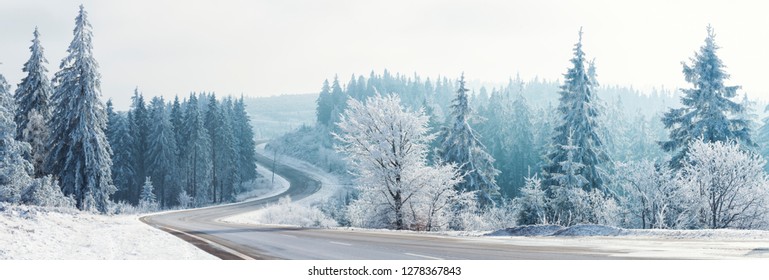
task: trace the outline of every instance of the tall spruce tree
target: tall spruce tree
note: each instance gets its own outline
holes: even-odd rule
[[[135,174],[134,185],[129,186],[129,191],[131,195],[130,201],[138,205],[142,184],[147,176],[148,170],[146,166],[148,162],[147,155],[148,148],[147,139],[147,135],[149,131],[149,115],[143,95],[139,92],[138,87],[134,89],[134,94],[131,98],[132,102],[129,114],[130,131],[133,139],[133,147],[131,148],[133,153],[133,169]]]
[[[31,174],[33,167],[23,156],[30,151],[29,145],[25,142],[16,140],[16,125],[13,119],[14,118],[15,102],[8,90],[9,87],[6,82],[4,76],[0,73],[0,202],[7,202],[16,203],[21,200],[23,191],[31,182],[29,174]]]
[[[106,212],[110,195],[116,190],[112,182],[111,168],[112,162],[111,156],[112,152],[104,132],[107,122],[104,105],[100,99],[100,76],[97,69],[98,65],[92,54],[92,28],[87,18],[87,13],[81,4],[74,31],[74,37],[67,51],[68,55],[61,62],[60,69],[54,76],[54,92],[52,98],[54,106],[51,122],[52,131],[48,142],[52,150],[46,160],[47,171],[59,178],[63,193],[74,197],[78,208],[82,210],[95,210]]]
[[[678,168],[686,157],[691,142],[700,139],[705,143],[736,141],[747,147],[752,147],[750,124],[748,120],[737,118],[745,109],[743,105],[734,101],[739,86],[725,86],[723,82],[729,78],[723,63],[716,53],[719,48],[715,42],[715,34],[712,27],[708,25],[705,43],[691,60],[690,66],[683,62],[683,71],[686,81],[692,84],[692,88],[680,89],[684,94],[681,98],[682,108],[672,109],[664,114],[662,120],[666,128],[670,130],[670,140],[660,142],[664,150],[676,153],[671,160],[671,166]]]
[[[564,75],[564,83],[561,87],[558,109],[560,116],[560,124],[556,126],[555,131],[543,171],[546,186],[558,185],[555,174],[566,174],[561,163],[567,160],[568,152],[572,153],[572,160],[582,166],[578,171],[588,182],[582,185],[585,190],[594,189],[601,189],[604,179],[599,164],[609,159],[603,149],[603,144],[598,134],[599,130],[597,120],[599,116],[598,99],[594,91],[595,85],[594,74],[589,74],[586,68],[585,54],[582,49],[582,31],[580,28],[579,39],[574,48],[574,57],[570,60],[572,64]],[[560,147],[574,146],[578,149],[565,150]],[[568,143],[570,138],[573,143]]]
[[[30,158],[33,164],[35,171],[35,176],[39,177],[43,175],[43,163],[48,150],[48,147],[46,142],[49,132],[48,124],[51,116],[49,101],[52,90],[47,73],[47,69],[45,66],[48,62],[44,56],[44,50],[39,39],[40,35],[37,28],[34,29],[32,44],[30,47],[31,55],[28,61],[24,64],[23,71],[27,74],[18,86],[14,95],[17,107],[15,114],[15,121],[17,125],[16,139],[30,143],[31,147],[31,151]]]
[[[445,163],[456,163],[460,168],[460,174],[464,174],[463,181],[455,187],[460,191],[477,191],[477,200],[483,206],[491,206],[500,197],[498,185],[495,178],[499,172],[493,165],[494,159],[485,151],[485,147],[476,136],[468,121],[471,111],[468,101],[467,91],[465,87],[464,74],[460,79],[456,97],[453,101],[452,110],[453,121],[449,123],[452,127],[444,127],[440,136],[441,142],[440,149],[437,154]]]
[[[254,138],[254,132],[250,122],[250,118],[246,111],[244,98],[241,96],[235,103],[233,107],[233,131],[235,136],[238,180],[238,185],[242,188],[243,183],[257,178],[258,174],[256,170],[256,154],[255,150],[256,144]]]
[[[210,144],[209,134],[204,125],[204,120],[198,103],[198,99],[195,94],[191,94],[187,103],[186,108],[184,124],[184,137],[186,140],[183,157],[185,162],[186,184],[186,192],[194,197],[196,204],[203,204],[210,201],[210,173],[211,169]]]
[[[160,207],[168,207],[171,202],[176,201],[173,198],[177,197],[180,191],[178,187],[177,164],[178,164],[176,139],[170,119],[165,109],[165,103],[161,97],[154,97],[151,101],[149,113],[150,125],[150,129],[147,139],[148,143],[147,158],[147,168],[149,177],[153,178]]]
[[[322,90],[321,91],[316,102],[317,104],[316,112],[317,116],[317,122],[325,126],[329,125],[331,120],[332,112],[334,108],[334,99],[331,93],[331,89],[328,80],[326,79],[323,84]]]

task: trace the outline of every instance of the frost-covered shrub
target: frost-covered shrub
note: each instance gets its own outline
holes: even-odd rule
[[[305,206],[295,203],[291,203],[291,198],[287,196],[286,197],[280,198],[278,204],[272,205],[262,210],[261,214],[258,219],[258,222],[266,224],[277,224],[294,225],[304,227],[332,227],[337,226],[337,223],[332,219],[327,216],[318,208]]]
[[[182,190],[179,194],[177,198],[180,208],[185,209],[191,206],[192,201],[192,197],[185,191],[187,190]]]
[[[537,177],[531,177],[526,179],[526,182],[524,186],[521,190],[521,196],[514,199],[512,203],[515,208],[515,217],[518,224],[528,225],[537,224],[548,224],[547,213],[548,201],[546,193],[542,186],[542,180]]]
[[[620,209],[615,200],[598,189],[594,189],[587,191],[580,188],[571,188],[559,186],[554,186],[553,196],[548,203],[550,215],[548,219],[550,222],[566,226],[570,226],[578,224],[590,224],[615,225],[619,223],[618,217]]]
[[[695,223],[691,226],[701,228],[759,228],[766,227],[767,206],[769,190],[769,178],[762,168],[766,162],[761,156],[742,150],[738,144],[718,142],[706,143],[701,140],[690,143],[690,148],[678,174],[677,181],[691,196],[689,204],[696,218]]]
[[[627,228],[642,228],[665,229],[686,228],[692,223],[689,200],[689,191],[683,189],[676,179],[675,173],[667,163],[656,163],[645,160],[639,162],[619,163],[615,165],[611,181],[619,194],[619,204],[622,208],[620,216],[620,225]]]
[[[50,174],[45,177],[34,179],[21,197],[21,201],[26,204],[48,207],[75,207],[75,202],[73,198],[64,196],[58,183]]]

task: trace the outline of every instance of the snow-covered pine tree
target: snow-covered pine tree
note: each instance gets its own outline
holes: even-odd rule
[[[115,201],[129,201],[132,196],[129,190],[129,186],[137,185],[134,169],[134,152],[133,135],[131,134],[129,121],[126,113],[122,112],[113,112],[110,100],[107,104],[108,120],[107,138],[113,151],[112,160],[112,177],[116,190],[112,198]]]
[[[229,122],[224,115],[224,111],[220,103],[216,98],[215,94],[210,94],[207,106],[204,123],[210,139],[211,172],[212,203],[220,202],[224,201],[224,189],[231,191],[227,195],[229,200],[232,196],[233,169],[235,157],[233,147],[232,130]]]
[[[706,143],[736,141],[744,147],[751,147],[755,144],[751,139],[751,131],[748,120],[733,117],[742,113],[745,109],[741,104],[732,100],[740,86],[725,86],[723,82],[729,78],[723,63],[716,53],[719,48],[715,42],[715,34],[712,27],[708,25],[705,43],[691,60],[691,65],[683,64],[683,71],[686,81],[692,84],[692,88],[680,89],[684,94],[681,98],[682,108],[672,109],[664,114],[662,120],[666,128],[670,130],[670,140],[660,142],[664,150],[676,153],[671,160],[671,165],[675,168],[679,168],[686,157],[691,142],[700,139]]]
[[[323,84],[322,90],[321,91],[316,102],[317,104],[316,112],[317,116],[317,122],[325,126],[329,125],[331,120],[332,112],[334,108],[334,103],[333,97],[331,94],[331,88],[327,79],[326,79]]]
[[[209,136],[205,126],[198,102],[198,98],[193,94],[191,94],[187,103],[184,124],[184,136],[187,145],[183,150],[185,154],[181,155],[184,159],[186,175],[186,187],[187,193],[193,197],[195,203],[199,205],[210,201],[211,166],[212,164],[210,154],[211,149]]]
[[[441,145],[437,154],[444,162],[457,164],[460,168],[460,173],[464,175],[464,181],[457,185],[457,190],[462,192],[471,191],[476,191],[478,202],[483,206],[491,206],[500,196],[495,177],[500,173],[493,165],[494,159],[485,151],[485,147],[476,136],[468,121],[471,112],[468,102],[463,74],[459,81],[459,87],[452,106],[452,114],[454,121],[449,123],[452,127],[444,127],[440,135]]]
[[[151,101],[149,113],[150,125],[150,130],[148,134],[147,169],[150,177],[155,178],[160,207],[165,208],[177,197],[179,192],[177,161],[177,150],[176,140],[171,122],[165,108],[165,104],[162,97],[154,97]]]
[[[132,158],[134,160],[133,167],[135,177],[134,181],[136,184],[128,187],[131,195],[130,201],[133,203],[138,203],[139,197],[141,190],[141,185],[148,172],[146,167],[147,163],[147,153],[148,149],[147,140],[147,135],[149,131],[149,114],[143,96],[137,87],[134,91],[134,95],[131,97],[132,103],[128,115],[130,130],[133,139]]]
[[[23,71],[27,74],[18,86],[14,95],[17,106],[15,114],[15,121],[17,125],[16,139],[30,143],[31,147],[31,153],[30,158],[33,164],[35,171],[35,177],[39,177],[43,175],[43,162],[48,150],[46,141],[49,133],[48,123],[51,117],[49,101],[52,89],[47,74],[47,70],[44,64],[49,63],[44,56],[44,50],[40,42],[38,29],[36,27],[33,33],[34,37],[30,47],[31,55],[28,61],[24,64]]]
[[[68,55],[61,62],[60,69],[54,76],[54,91],[51,102],[55,105],[51,121],[52,131],[48,142],[51,149],[46,161],[46,168],[48,172],[58,177],[64,194],[74,196],[78,208],[82,210],[96,210],[106,213],[110,195],[115,192],[111,174],[111,149],[105,135],[107,120],[104,105],[100,100],[100,76],[97,69],[98,65],[92,54],[92,28],[87,18],[87,13],[81,4],[74,31],[74,37],[67,51]]]
[[[33,167],[28,160],[23,157],[29,152],[29,145],[25,142],[16,140],[16,124],[14,120],[15,103],[13,98],[9,92],[9,88],[3,75],[0,73],[0,202],[5,202],[18,203],[24,190],[31,182],[29,174],[33,172]]]
[[[555,134],[552,139],[551,148],[547,156],[547,162],[543,169],[545,181],[545,186],[551,186],[560,183],[554,179],[554,174],[563,174],[564,170],[561,164],[567,157],[567,150],[560,148],[568,144],[569,135],[572,136],[573,145],[579,148],[573,152],[573,161],[584,166],[580,171],[580,175],[584,177],[588,182],[581,187],[588,190],[602,188],[603,176],[599,165],[608,159],[603,149],[603,143],[599,136],[597,119],[600,113],[598,109],[598,99],[594,92],[594,84],[586,68],[585,54],[582,50],[582,32],[580,28],[579,39],[574,48],[574,56],[571,60],[572,64],[564,75],[564,83],[561,87],[558,109],[560,116],[560,122],[555,129]]]
[[[254,134],[253,128],[250,123],[250,118],[247,113],[244,98],[241,96],[235,103],[233,109],[233,131],[235,136],[237,163],[237,176],[239,187],[242,187],[242,184],[258,177],[256,162],[256,158]]]
[[[143,185],[141,191],[139,198],[139,208],[146,211],[152,211],[158,208],[157,200],[153,185],[150,177],[146,177]]]
[[[531,113],[526,99],[523,95],[519,93],[512,103],[510,130],[511,140],[509,158],[508,157],[507,173],[508,195],[513,196],[517,196],[526,183],[526,178],[532,176],[537,169],[538,157],[536,153],[534,139],[534,129],[531,122]]]

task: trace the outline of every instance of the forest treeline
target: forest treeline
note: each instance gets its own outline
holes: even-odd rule
[[[444,77],[434,79],[392,74],[387,71],[380,75],[373,72],[367,77],[353,75],[345,85],[337,77],[323,83],[317,102],[316,126],[305,126],[270,143],[270,148],[320,164],[330,171],[351,172],[358,186],[345,200],[347,215],[338,220],[343,224],[404,229],[459,229],[482,220],[497,225],[554,223],[559,224],[597,223],[638,228],[762,228],[769,225],[765,204],[769,189],[763,157],[769,140],[769,125],[758,126],[753,101],[738,93],[739,86],[724,85],[729,77],[716,53],[715,34],[709,26],[705,43],[682,71],[690,87],[674,93],[663,90],[642,94],[631,88],[599,86],[596,64],[583,53],[581,37],[573,50],[574,55],[562,81],[511,79],[506,86],[488,89],[484,87],[472,93],[466,88],[464,77],[454,81]],[[425,126],[426,131],[410,130],[410,135],[424,133],[435,137],[414,136],[413,142],[424,142],[425,148],[409,148],[425,155],[423,164],[418,158],[414,166],[452,167],[447,174],[457,174],[461,180],[454,181],[450,175],[433,183],[452,185],[455,199],[440,199],[437,193],[446,194],[427,185],[414,186],[385,176],[374,180],[376,174],[408,173],[403,166],[364,165],[365,159],[380,158],[385,150],[367,155],[363,151],[376,151],[379,144],[397,151],[397,139],[377,134],[381,142],[355,136],[371,132],[355,125],[366,121],[373,127]],[[401,115],[366,105],[371,102],[388,109],[395,100],[401,109],[414,115],[389,124],[376,114]],[[420,191],[434,194],[431,200],[405,202],[394,190],[405,190],[412,187],[415,198]],[[440,216],[426,201],[444,201],[440,209],[452,209]],[[446,221],[438,225],[426,222],[439,217]],[[386,190],[370,191],[377,188],[373,182],[379,182]],[[472,193],[472,204],[467,201],[467,193]],[[355,147],[368,142],[366,149]],[[422,171],[435,177],[435,171]],[[376,222],[359,217],[378,218]],[[390,190],[392,184],[404,184]],[[412,208],[411,214],[401,209]]]

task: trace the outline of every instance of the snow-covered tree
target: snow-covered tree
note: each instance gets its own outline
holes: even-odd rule
[[[146,167],[148,163],[148,143],[147,136],[150,130],[149,121],[149,113],[142,94],[140,94],[138,87],[135,88],[133,96],[131,98],[132,102],[131,107],[128,113],[128,119],[130,131],[132,138],[132,168],[134,171],[134,184],[128,186],[129,193],[130,197],[129,201],[133,203],[138,203],[139,197],[141,190],[141,183],[147,175],[149,170]]]
[[[476,136],[476,134],[468,122],[471,113],[465,87],[464,74],[459,81],[459,88],[452,105],[452,116],[455,120],[449,123],[450,127],[445,127],[440,135],[441,143],[437,154],[445,163],[454,163],[458,165],[463,175],[463,182],[457,185],[458,192],[476,192],[477,198],[482,206],[491,206],[499,197],[499,187],[496,182],[496,177],[500,172],[493,166],[494,160],[486,151],[485,147]]]
[[[577,154],[580,148],[574,145],[571,136],[567,138],[567,144],[561,146],[566,155],[566,159],[560,162],[562,173],[551,174],[552,178],[558,184],[550,186],[550,196],[547,203],[550,215],[547,220],[556,223],[566,226],[582,223],[604,224],[613,225],[617,224],[616,215],[619,209],[616,203],[612,198],[605,196],[601,190],[597,189],[584,190],[583,187],[590,182],[581,174],[581,169],[585,168],[585,165],[576,161],[574,155]]]
[[[547,204],[548,200],[546,193],[542,186],[542,180],[535,176],[535,177],[526,177],[526,183],[521,190],[521,196],[517,197],[512,201],[516,208],[515,215],[518,224],[547,224],[548,222]]]
[[[115,201],[131,201],[132,195],[129,187],[138,184],[135,180],[134,161],[134,152],[133,135],[131,134],[129,121],[126,113],[122,112],[115,112],[110,109],[111,102],[108,101],[108,122],[107,137],[113,152],[112,159],[113,163],[112,168],[112,177],[116,190],[112,198]]]
[[[87,14],[81,4],[74,31],[74,37],[67,51],[68,55],[61,62],[60,69],[54,76],[54,91],[51,102],[55,105],[51,121],[51,131],[49,143],[51,150],[46,161],[46,170],[59,178],[64,195],[74,195],[78,209],[83,210],[95,210],[106,212],[110,195],[116,190],[112,183],[111,168],[111,149],[105,135],[107,120],[104,105],[100,100],[100,76],[97,69],[98,65],[92,54],[92,28],[87,18]]]
[[[150,177],[146,177],[140,193],[139,204],[140,209],[152,211],[158,208],[157,200],[153,185]]]
[[[211,167],[211,176],[212,202],[220,202],[233,197],[233,190],[236,160],[232,126],[227,114],[225,114],[224,102],[217,101],[215,95],[211,94],[209,97],[208,107],[205,115],[205,126],[209,134],[210,143]]]
[[[198,204],[206,203],[210,201],[210,173],[212,164],[210,154],[211,149],[209,135],[204,125],[204,120],[200,110],[197,97],[193,94],[191,94],[187,103],[184,122],[184,136],[186,145],[181,156],[184,160],[185,166],[186,189],[188,194],[194,198],[194,202]]]
[[[456,194],[454,187],[458,180],[458,174],[455,167],[442,165],[431,167],[426,165],[427,145],[435,136],[427,134],[427,117],[421,112],[408,112],[401,107],[399,98],[393,94],[384,97],[378,96],[367,99],[365,103],[352,99],[348,101],[347,109],[337,124],[341,132],[334,137],[341,143],[335,148],[347,156],[349,165],[357,179],[360,194],[357,200],[351,204],[349,210],[353,225],[380,227],[389,227],[397,229],[433,229],[441,226],[444,215],[442,211],[450,210],[452,206],[439,205],[450,202]]]
[[[681,187],[675,179],[675,174],[668,164],[661,164],[646,160],[636,162],[618,162],[614,168],[615,172],[612,181],[616,186],[617,190],[622,194],[619,199],[625,211],[623,226],[630,228],[652,228],[656,229],[685,228],[691,224],[691,214],[689,204],[689,192]]]
[[[47,70],[44,64],[49,63],[44,56],[44,51],[39,39],[39,33],[36,27],[33,33],[32,47],[30,47],[31,55],[28,61],[24,64],[23,71],[27,74],[18,86],[14,95],[17,106],[15,114],[15,121],[17,125],[16,139],[30,143],[31,147],[31,158],[35,171],[35,176],[40,177],[43,173],[43,161],[46,156],[48,149],[46,141],[48,137],[49,130],[48,125],[51,115],[49,101],[52,89],[47,74]]]
[[[232,129],[234,133],[237,162],[237,174],[238,184],[241,185],[245,182],[258,178],[258,174],[256,170],[256,156],[254,134],[253,128],[250,123],[250,118],[246,110],[246,106],[242,96],[234,103],[232,111]]]
[[[325,80],[321,91],[316,102],[317,104],[316,112],[317,118],[317,123],[327,126],[330,124],[333,108],[334,110],[333,97],[331,94],[331,89],[328,80]]]
[[[161,207],[167,207],[172,198],[179,192],[177,160],[177,148],[175,135],[169,117],[165,109],[165,103],[161,97],[154,97],[151,102],[149,113],[150,125],[150,130],[147,136],[148,148],[146,153],[147,157],[147,169],[150,177],[154,178]]]
[[[29,175],[33,172],[33,168],[29,161],[23,157],[29,152],[29,145],[25,142],[16,140],[16,125],[14,121],[15,101],[9,92],[9,88],[3,75],[0,74],[0,202],[5,202],[18,203],[25,188],[30,184],[31,180]]]
[[[748,120],[733,117],[742,113],[745,109],[740,103],[733,101],[740,86],[725,86],[724,83],[729,77],[725,70],[725,66],[716,53],[719,48],[715,42],[715,34],[712,27],[708,26],[705,43],[691,60],[691,65],[683,64],[683,71],[686,81],[692,84],[692,88],[680,90],[685,94],[681,97],[682,108],[672,109],[665,114],[662,120],[666,128],[670,130],[670,140],[660,142],[664,150],[675,153],[671,161],[671,165],[677,168],[681,166],[689,149],[689,144],[700,138],[705,142],[721,142],[736,141],[743,146],[752,147],[751,132]]]
[[[595,93],[595,81],[589,77],[586,67],[585,55],[582,49],[582,32],[580,28],[579,39],[574,48],[574,56],[571,60],[572,64],[564,75],[564,82],[561,88],[558,109],[561,117],[560,122],[555,129],[555,134],[552,139],[552,149],[547,156],[547,165],[543,168],[546,186],[559,184],[558,180],[554,178],[553,174],[565,174],[562,163],[566,158],[570,150],[562,149],[570,137],[574,146],[579,148],[571,151],[574,162],[583,166],[579,173],[586,181],[582,187],[587,190],[601,188],[604,181],[600,164],[608,159],[603,149],[603,143],[598,134],[598,119],[600,112],[598,108],[598,99]]]
[[[700,139],[690,144],[687,156],[688,160],[682,162],[679,175],[679,183],[693,194],[694,198],[693,206],[699,220],[696,227],[719,228],[755,228],[766,226],[765,216],[769,213],[767,205],[769,197],[769,178],[763,170],[763,166],[766,162],[762,157],[742,150],[739,145],[725,142],[710,142]]]

